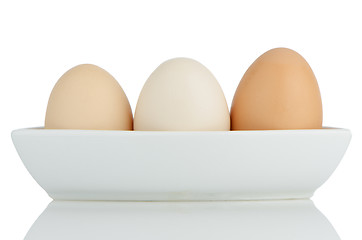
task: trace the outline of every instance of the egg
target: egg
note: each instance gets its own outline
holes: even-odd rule
[[[150,76],[146,82],[139,96],[135,112],[134,121],[134,130],[143,131],[226,131],[230,130],[230,116],[226,100],[222,90],[216,79],[210,71],[200,63],[194,60],[186,58],[175,58],[162,63]]]
[[[289,129],[315,129],[322,128],[322,102],[319,87],[315,76],[310,66],[302,56],[293,50],[285,48],[275,48],[261,55],[248,69],[244,75],[235,93],[231,109],[231,130],[266,130]]]
[[[77,129],[100,130],[132,130],[133,124],[133,120],[131,108],[128,100],[123,90],[116,80],[107,72],[103,69],[97,66],[89,64],[83,64],[75,67],[66,72],[58,81],[52,91],[49,100],[46,113],[45,124],[45,129]]]

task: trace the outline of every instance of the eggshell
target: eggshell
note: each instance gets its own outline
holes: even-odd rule
[[[75,67],[66,72],[57,82],[50,96],[47,109],[45,121],[45,128],[50,129],[80,129],[103,130],[132,130],[133,121],[131,108],[127,98],[123,90],[116,80],[107,72],[101,68],[90,64],[83,64]]]
[[[244,75],[237,89],[232,103],[231,112],[231,130],[257,130],[290,129],[316,129],[322,127],[322,105],[320,93],[317,81],[313,72],[309,65],[301,55],[294,51],[286,48],[277,48],[269,51],[260,56],[249,68]]]
[[[226,100],[222,90],[218,82],[209,70],[197,61],[186,58],[175,58],[162,63],[150,76],[146,82],[140,94],[135,112],[134,123],[134,130],[153,131],[225,131],[230,130],[230,117]]]

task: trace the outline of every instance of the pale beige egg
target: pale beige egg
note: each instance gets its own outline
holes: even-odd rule
[[[194,60],[186,58],[175,58],[162,63],[150,76],[146,82],[140,94],[135,112],[134,123],[134,130],[153,131],[226,131],[230,130],[230,117],[226,100],[223,92],[218,82],[211,72],[204,66],[200,63]]]
[[[77,129],[100,130],[132,130],[133,120],[131,108],[128,100],[123,90],[117,81],[105,70],[97,66],[89,64],[83,64],[75,67],[66,72],[58,81],[53,89],[49,99],[46,113],[45,124],[45,129]]]

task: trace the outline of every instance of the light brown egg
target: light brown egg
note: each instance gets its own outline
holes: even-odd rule
[[[132,130],[133,124],[133,120],[131,108],[128,100],[123,90],[116,80],[107,72],[103,69],[97,66],[89,64],[83,64],[75,67],[66,72],[57,82],[50,96],[46,113],[45,124],[45,129],[77,129],[100,130]]]
[[[288,129],[316,129],[322,127],[322,105],[320,93],[317,81],[313,72],[309,65],[301,55],[294,51],[286,48],[277,48],[269,51],[260,56],[249,68],[244,75],[237,89],[232,103],[231,112],[231,130],[265,130]]]

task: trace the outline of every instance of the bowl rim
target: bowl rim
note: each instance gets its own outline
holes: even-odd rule
[[[122,134],[147,135],[180,135],[201,134],[210,135],[239,134],[278,134],[285,133],[283,134],[294,133],[300,133],[337,132],[343,132],[351,134],[351,130],[346,128],[332,127],[325,126],[320,129],[292,129],[270,130],[240,130],[218,131],[155,131],[115,130],[101,130],[79,129],[46,129],[41,126],[39,127],[20,128],[12,131],[11,134],[28,133],[28,134],[35,133],[40,133],[67,134],[78,134],[82,133],[87,134]]]

